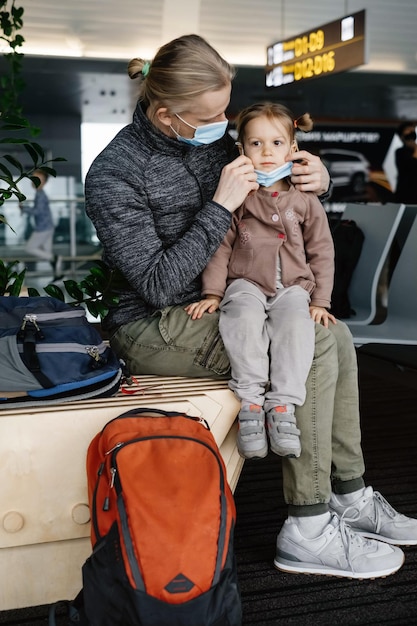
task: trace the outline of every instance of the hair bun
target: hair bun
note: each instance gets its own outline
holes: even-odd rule
[[[138,58],[133,58],[128,64],[128,69],[127,67],[128,74],[131,79],[137,79],[140,75],[144,76],[144,69],[147,65],[147,72],[149,71],[150,63],[146,62],[142,59]]]

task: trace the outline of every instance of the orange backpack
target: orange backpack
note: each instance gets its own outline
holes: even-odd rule
[[[95,626],[241,626],[241,605],[233,547],[233,534],[236,516],[234,499],[227,481],[224,463],[213,436],[204,420],[174,412],[138,408],[123,414],[107,423],[91,442],[87,456],[87,473],[92,525],[93,552],[83,567],[83,600],[86,623]]]

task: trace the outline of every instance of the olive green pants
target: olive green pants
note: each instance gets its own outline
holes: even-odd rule
[[[315,352],[312,366],[306,384],[307,395],[304,405],[296,408],[297,424],[301,431],[302,454],[298,459],[283,458],[283,488],[285,500],[290,506],[290,513],[294,515],[308,515],[321,513],[327,510],[331,489],[338,493],[349,493],[363,486],[364,465],[361,444],[356,355],[351,335],[346,325],[340,321],[328,329],[315,324]],[[111,338],[111,344],[119,357],[123,358],[134,375],[147,374],[173,376],[230,378],[229,362],[218,329],[218,313],[210,314],[206,313],[201,320],[192,320],[182,307],[167,307],[150,318],[134,321],[119,328]]]

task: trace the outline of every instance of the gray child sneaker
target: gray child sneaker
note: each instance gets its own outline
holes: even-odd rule
[[[301,453],[300,435],[300,431],[297,427],[294,411],[285,405],[274,407],[268,411],[266,416],[267,426],[270,443],[271,451],[280,456],[289,458],[294,457],[299,457]]]
[[[252,404],[247,407],[242,408],[238,415],[238,424],[239,428],[237,438],[237,443],[239,454],[246,459],[258,459],[266,457],[268,450],[268,443],[265,428],[265,413],[260,405]]]

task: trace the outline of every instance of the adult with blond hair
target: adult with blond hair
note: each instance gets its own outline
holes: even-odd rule
[[[227,130],[226,110],[229,104],[234,70],[207,41],[196,35],[184,35],[162,46],[151,63],[136,58],[129,65],[129,76],[141,79],[139,98],[132,122],[120,132],[94,161],[85,180],[86,208],[103,246],[103,259],[118,275],[118,304],[111,308],[104,322],[112,346],[133,373],[164,375],[230,377],[229,361],[219,334],[217,312],[192,320],[184,307],[201,297],[201,274],[231,226],[232,215],[252,191],[259,187],[251,158],[239,154]],[[304,405],[297,408],[297,419],[302,435],[302,453],[297,459],[283,459],[285,496],[290,515],[279,535],[277,563],[290,571],[363,578],[383,577],[401,568],[405,554],[391,543],[417,544],[417,521],[398,514],[363,481],[364,468],[360,440],[356,355],[347,326],[340,322],[327,328],[315,323],[315,355],[306,386],[307,393]],[[300,190],[324,194],[329,186],[329,176],[319,158],[301,150],[288,157],[294,164],[290,181]],[[371,540],[363,539],[362,534],[374,536]]]

